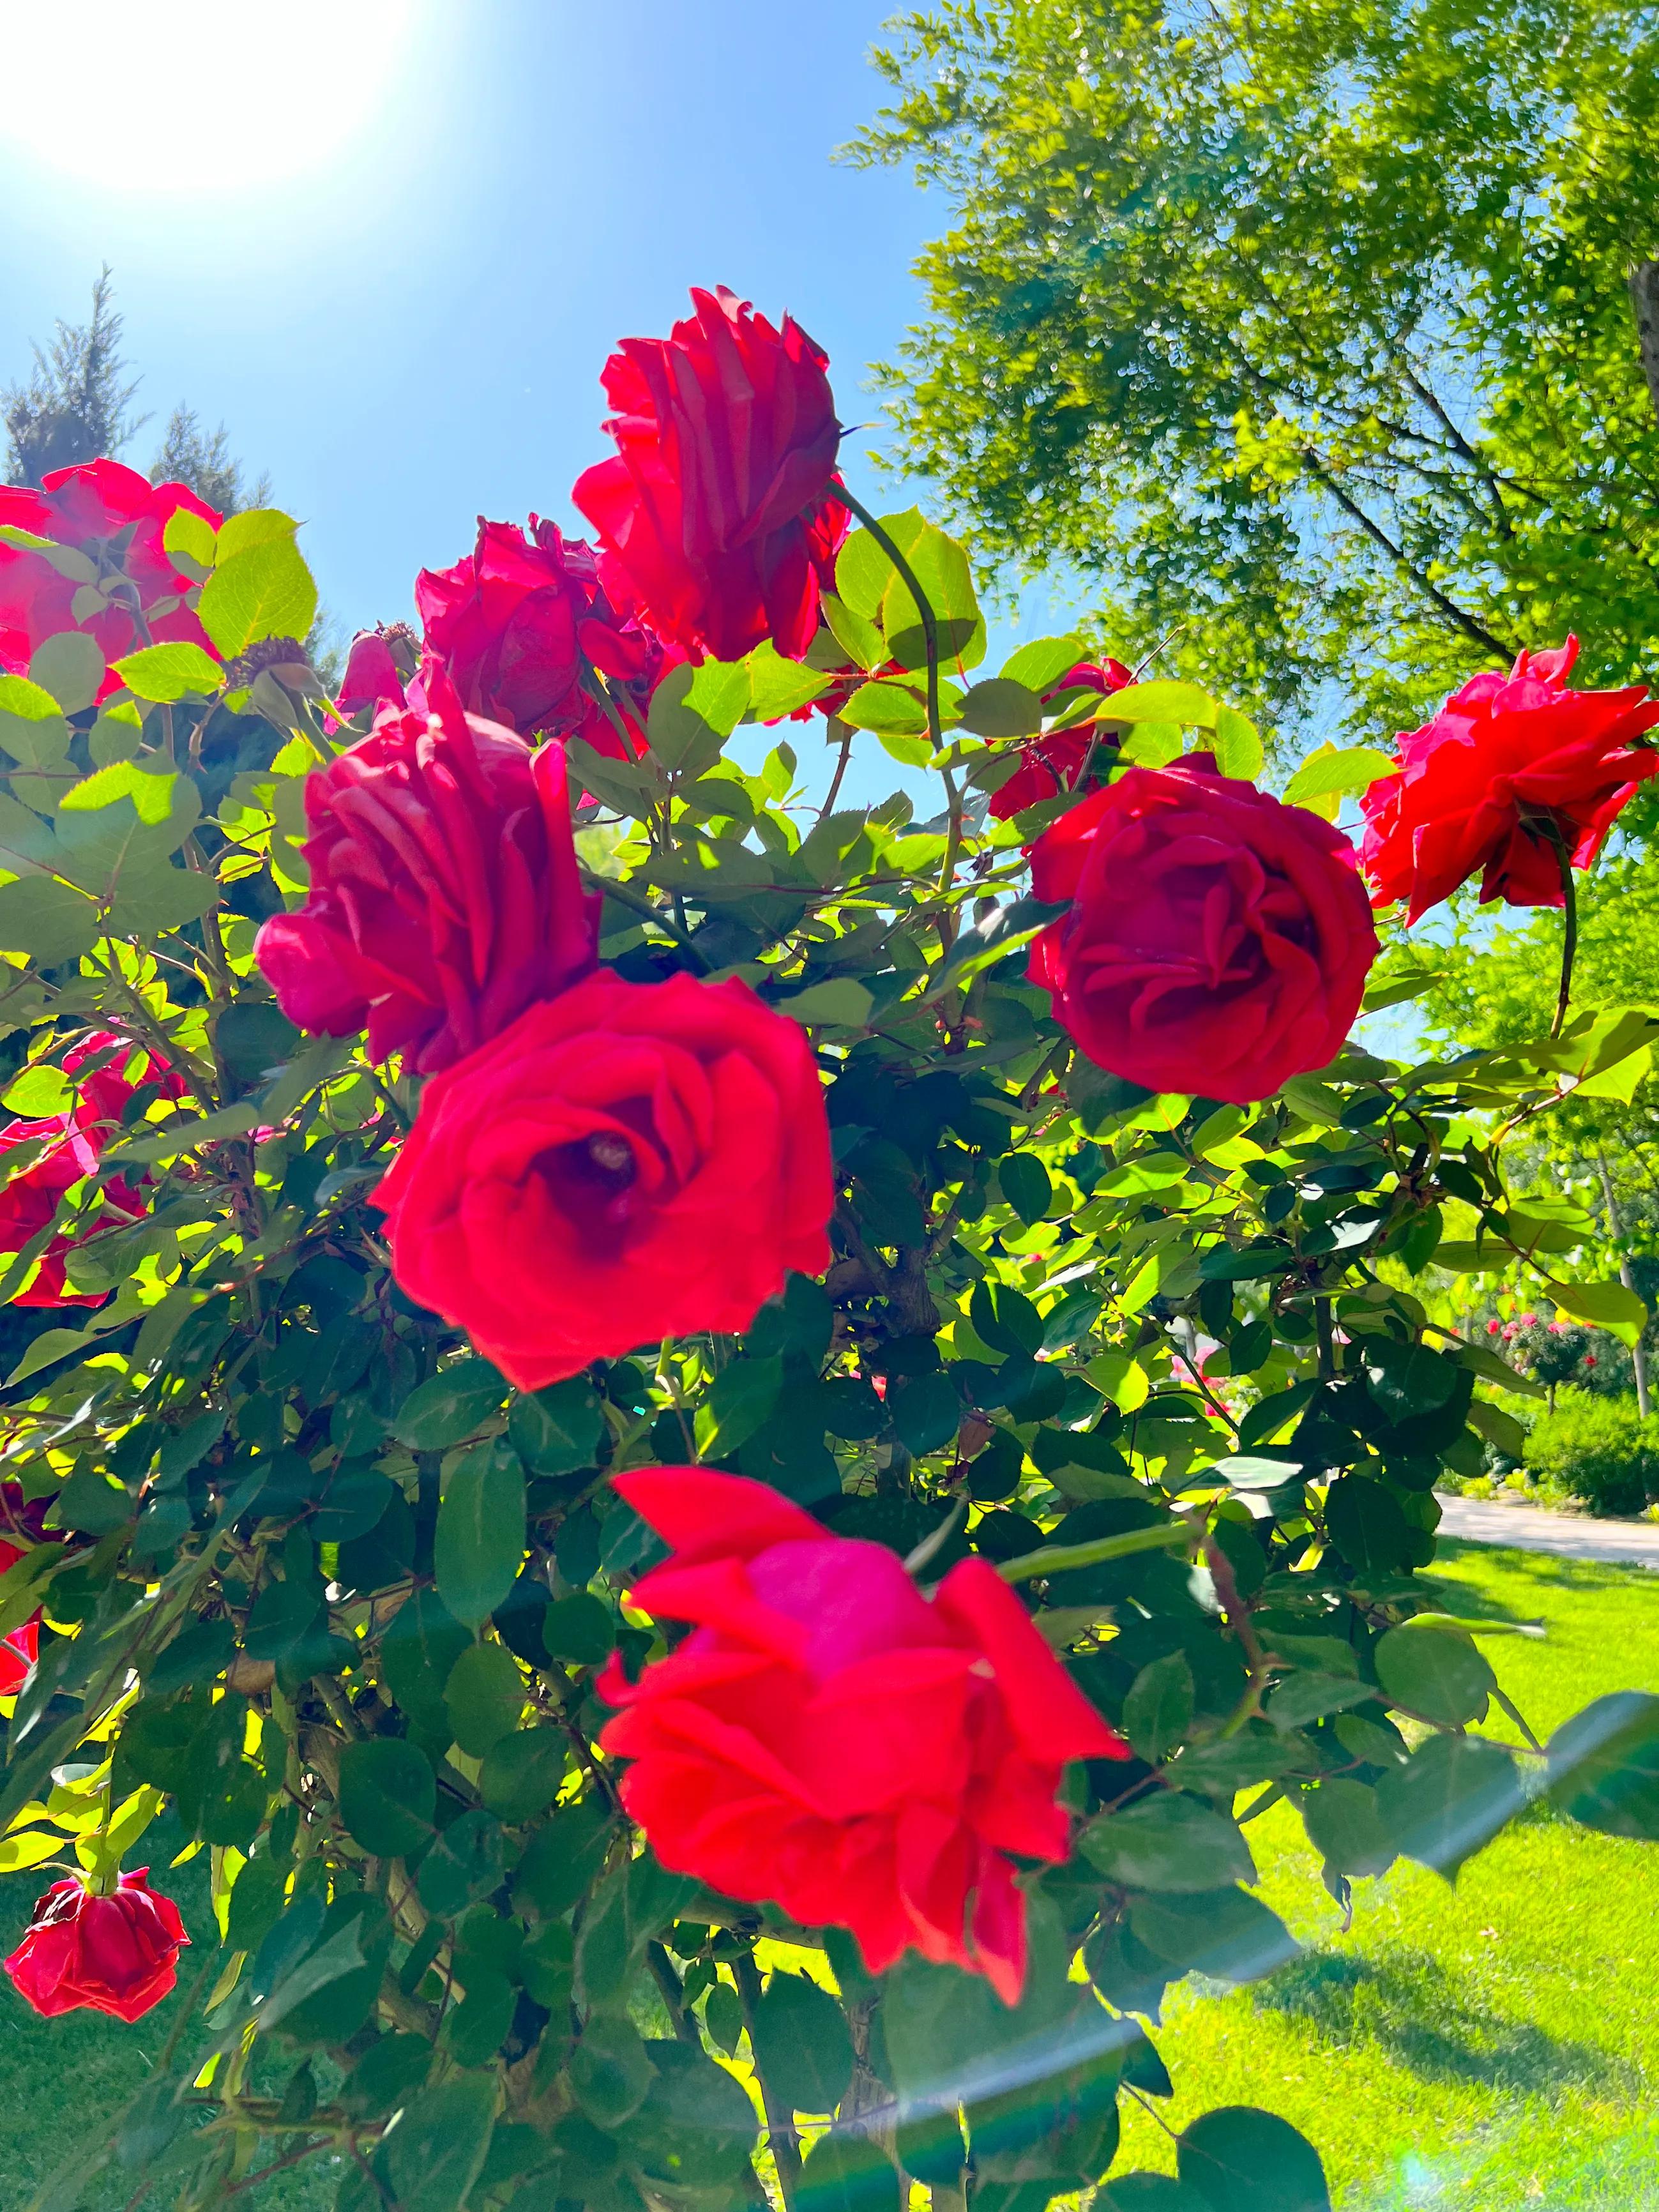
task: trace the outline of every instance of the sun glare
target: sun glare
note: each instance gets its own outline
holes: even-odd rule
[[[136,10],[125,0],[78,0],[73,8],[40,8],[0,0],[9,98],[0,107],[0,148],[9,146],[108,190],[211,196],[318,171],[362,136],[398,70],[413,29],[414,0],[288,0],[277,9],[247,0],[169,0],[165,8]]]

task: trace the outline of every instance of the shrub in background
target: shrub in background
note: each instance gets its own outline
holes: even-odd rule
[[[1554,1410],[1540,1416],[1527,1438],[1522,1462],[1535,1480],[1549,1491],[1582,1501],[1598,1515],[1633,1515],[1659,1497],[1659,1416],[1639,1417],[1633,1400],[1607,1398],[1570,1385],[1560,1390]]]

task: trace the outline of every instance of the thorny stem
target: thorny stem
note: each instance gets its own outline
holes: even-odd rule
[[[849,763],[854,733],[850,726],[842,723],[839,757],[825,799],[818,811],[818,820],[822,821],[833,811]]]
[[[1564,921],[1559,985],[1556,1009],[1550,1033],[1552,1039],[1561,1035],[1569,1006],[1578,932],[1577,896],[1571,854],[1559,824],[1551,817],[1541,826],[1543,834],[1556,854],[1564,896]]]

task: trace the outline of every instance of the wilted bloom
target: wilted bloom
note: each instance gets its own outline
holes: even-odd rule
[[[990,796],[989,812],[1004,820],[1061,792],[1073,790],[1092,749],[1098,767],[1110,766],[1115,757],[1109,748],[1103,753],[1097,743],[1097,724],[1094,720],[1034,738],[1022,749],[1022,765]],[[1080,663],[1068,671],[1042,696],[1045,704],[1080,689],[1107,696],[1133,683],[1133,671],[1110,657],[1100,664]]]
[[[984,1558],[959,1561],[926,1598],[889,1548],[835,1534],[767,1485],[704,1468],[653,1467],[614,1476],[614,1488],[669,1543],[673,1555],[634,1585],[630,1603],[694,1629],[631,1685],[614,1656],[597,1686],[621,1711],[600,1738],[606,1753],[626,1761],[619,1793],[664,1865],[743,1900],[775,1902],[796,1922],[850,1928],[872,1972],[884,1971],[908,1949],[985,1975],[1009,2004],[1018,1997],[1025,1970],[1024,1899],[1016,1878],[1016,1859],[1061,1862],[1068,1852],[1070,1821],[1057,1794],[1066,1761],[1129,1753],[1062,1668],[1012,1591]]]
[[[840,439],[825,356],[788,315],[778,330],[724,288],[692,290],[695,316],[675,325],[668,339],[623,339],[601,379],[615,413],[605,426],[619,447],[617,457],[587,470],[572,495],[599,535],[600,576],[616,605],[638,607],[653,630],[692,653],[735,660],[769,636],[781,654],[799,659],[817,630],[820,590],[833,580],[835,556],[848,532],[847,511],[829,495]]]
[[[583,891],[574,854],[562,747],[550,744],[537,752],[510,730],[465,714],[441,666],[428,659],[410,692],[423,704],[383,709],[370,732],[307,780],[310,891],[302,909],[264,922],[255,955],[284,1012],[303,1030],[343,1036],[367,1028],[371,1059],[403,1050],[422,1074],[447,1066],[501,1031],[532,1004],[568,987],[594,965],[599,899]]]
[[[3,1962],[4,1970],[31,2008],[46,2018],[86,2008],[132,2023],[148,2012],[175,1987],[177,1952],[188,1942],[177,1906],[169,1898],[149,1889],[147,1868],[120,1875],[115,1892],[100,1895],[74,1877],[58,1881],[43,1895],[17,1948]]]
[[[1398,773],[1371,786],[1362,803],[1369,823],[1361,854],[1377,906],[1405,899],[1409,923],[1480,871],[1480,898],[1521,906],[1561,906],[1565,900],[1559,844],[1575,867],[1588,868],[1616,815],[1659,764],[1659,756],[1635,742],[1659,721],[1659,705],[1639,685],[1607,692],[1577,691],[1565,684],[1578,650],[1576,636],[1557,651],[1520,654],[1509,677],[1483,671],[1449,699],[1430,724],[1399,738]]]
[[[50,635],[77,629],[95,640],[109,661],[148,641],[189,641],[214,651],[194,612],[179,603],[193,580],[179,569],[161,543],[167,520],[182,508],[217,527],[222,518],[181,483],[152,484],[139,473],[108,459],[48,472],[40,488],[0,487],[0,524],[50,541],[64,553],[0,542],[0,666],[26,673],[32,655]],[[82,592],[95,587],[99,600],[76,618],[76,602]],[[100,697],[121,687],[112,673],[104,678]],[[142,627],[132,611],[135,599],[143,617]]]
[[[367,706],[377,708],[387,703],[401,708],[408,704],[405,688],[417,665],[418,651],[412,631],[402,623],[358,632],[353,639],[336,701],[342,711],[349,715]]]

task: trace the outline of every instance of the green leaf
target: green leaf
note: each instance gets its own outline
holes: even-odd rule
[[[435,1782],[431,1765],[418,1748],[403,1739],[382,1736],[346,1745],[339,1758],[339,1814],[346,1830],[364,1850],[379,1857],[402,1857],[414,1853],[431,1835],[435,1809]]]
[[[315,619],[318,599],[315,583],[289,530],[263,538],[225,557],[224,538],[236,522],[254,523],[256,515],[232,517],[221,532],[220,562],[202,588],[198,613],[202,626],[221,654],[228,659],[272,636],[303,641]]]
[[[1364,1573],[1389,1573],[1409,1563],[1413,1536],[1398,1499],[1384,1484],[1352,1473],[1333,1482],[1327,1495],[1325,1515],[1328,1533],[1346,1560]]]
[[[1190,1796],[1167,1791],[1098,1819],[1083,1830],[1079,1840],[1083,1855],[1110,1880],[1127,1887],[1177,1893],[1215,1889],[1234,1881],[1255,1880],[1255,1870],[1248,1844],[1235,1821]]]
[[[1039,695],[1052,690],[1066,673],[1087,659],[1087,649],[1082,639],[1072,636],[1034,640],[1018,648],[1002,667],[1001,677]]]
[[[1005,675],[975,684],[964,694],[957,719],[958,726],[972,733],[988,738],[1011,738],[1038,732],[1042,724],[1042,704],[1036,692]]]
[[[1112,722],[1133,725],[1164,722],[1213,732],[1223,708],[1197,685],[1176,680],[1132,684],[1113,694],[1101,703],[1101,717]]]
[[[901,2176],[879,2144],[861,2133],[824,2133],[807,2154],[795,2191],[796,2212],[902,2212]],[[721,1984],[709,1993],[708,2009],[724,1996],[736,2002],[735,1995]],[[710,2032],[722,2048],[729,2048],[711,2024]]]
[[[850,663],[867,671],[880,665],[887,657],[884,640],[877,624],[853,610],[832,593],[823,592],[821,599],[822,611],[831,635]]]
[[[518,1728],[525,1698],[524,1683],[513,1657],[499,1643],[486,1642],[471,1644],[460,1653],[450,1671],[443,1696],[454,1739],[471,1757],[482,1758],[507,1735]]]
[[[1444,1726],[1462,1726],[1481,1717],[1496,1683],[1491,1667],[1469,1638],[1443,1627],[1408,1625],[1389,1631],[1377,1643],[1374,1656],[1378,1681],[1393,1702],[1418,1717]]]
[[[1585,1826],[1612,1835],[1659,1841],[1659,1696],[1629,1690],[1601,1697],[1569,1720],[1549,1739],[1548,1769],[1550,1799],[1559,1809]]]
[[[443,1696],[449,1674],[461,1653],[471,1646],[466,1631],[450,1615],[435,1590],[418,1588],[396,1614],[382,1636],[380,1669],[398,1705],[422,1732],[434,1735],[448,1728],[448,1717]]]
[[[416,1451],[444,1450],[471,1436],[502,1403],[508,1388],[496,1370],[483,1359],[469,1358],[456,1362],[411,1391],[392,1419],[392,1435]]]
[[[1480,1737],[1437,1733],[1420,1743],[1407,1763],[1388,1771],[1376,1785],[1378,1807],[1389,1835],[1400,1852],[1449,1875],[1521,1809],[1522,1799],[1512,1756],[1504,1747]]]
[[[1285,791],[1285,804],[1304,805],[1319,798],[1364,792],[1375,781],[1395,772],[1396,764],[1391,757],[1373,747],[1356,747],[1340,750],[1328,741],[1310,755],[1295,772]]]
[[[879,618],[883,599],[896,575],[890,557],[867,529],[860,527],[851,532],[836,560],[836,592],[837,599],[855,614],[873,623]],[[876,518],[889,538],[907,556],[927,528],[926,519],[914,507],[901,513]]]
[[[123,798],[131,798],[140,822],[153,825],[167,820],[172,810],[172,794],[178,777],[173,770],[149,771],[130,758],[100,768],[70,788],[59,802],[60,809],[70,811],[95,811]]]
[[[1230,2106],[1207,2112],[1184,2130],[1176,2145],[1177,2178],[1212,2212],[1331,2212],[1331,2201],[1322,2164],[1316,2151],[1294,2127],[1276,2115],[1253,2106]]]
[[[586,1589],[571,1592],[551,1602],[542,1617],[542,1642],[546,1653],[554,1660],[584,1665],[597,1665],[606,1657],[615,1644],[614,1626],[609,1610],[598,1597]]]
[[[699,672],[684,665],[669,672],[652,696],[647,726],[651,755],[661,768],[677,775],[684,783],[696,781],[721,757],[726,732],[689,703]],[[721,687],[716,687],[709,702],[711,713],[719,714],[728,704],[732,706],[732,722],[742,704],[728,701]],[[740,679],[746,696],[746,678],[741,669],[724,669],[721,673]]]
[[[1043,1218],[1053,1200],[1053,1184],[1047,1167],[1032,1153],[1021,1152],[1006,1154],[998,1164],[997,1177],[1003,1196],[1024,1224],[1030,1226]]]
[[[65,757],[70,740],[70,729],[55,696],[44,686],[21,676],[0,672],[0,746],[23,767],[36,769],[50,768]]]
[[[434,1563],[439,1591],[454,1618],[476,1628],[505,1600],[517,1577],[526,1543],[525,1474],[518,1454],[501,1441],[473,1448],[451,1471],[439,1510],[434,1541]]]
[[[111,664],[113,672],[133,696],[150,702],[173,703],[189,695],[216,696],[224,682],[224,668],[196,643],[185,641],[146,647]]]
[[[532,1912],[544,1920],[552,1920],[567,1911],[588,1891],[600,1873],[613,1833],[611,1814],[595,1794],[577,1803],[556,1808],[551,1818],[536,1831],[514,1875],[513,1894],[515,1911]]]
[[[707,1401],[713,1425],[703,1454],[711,1459],[726,1456],[757,1431],[769,1417],[781,1389],[783,1368],[779,1358],[743,1358],[732,1362],[715,1379]]]
[[[855,2056],[845,2016],[836,2000],[806,1977],[775,1970],[755,2011],[752,2033],[756,2062],[770,2090],[789,2110],[816,2115],[832,2115],[852,2081]]]
[[[597,2126],[606,2130],[622,2125],[642,2104],[655,2071],[638,2031],[626,2017],[605,2014],[590,2018],[567,2068],[571,2087],[580,2109]]]
[[[1552,1280],[1548,1292],[1558,1307],[1573,1318],[1607,1330],[1629,1346],[1634,1347],[1646,1322],[1648,1308],[1635,1293],[1617,1282],[1565,1283]]]
[[[1395,1846],[1382,1820],[1375,1790],[1352,1779],[1340,1778],[1324,1779],[1317,1790],[1303,1795],[1300,1808],[1310,1840],[1334,1871],[1352,1876],[1375,1875],[1385,1870],[1395,1856]]]
[[[216,562],[222,566],[252,548],[274,541],[294,538],[299,526],[297,520],[279,510],[261,508],[243,510],[228,518],[218,530],[215,548]]]
[[[499,1738],[486,1753],[479,1781],[480,1794],[485,1807],[504,1823],[514,1826],[539,1817],[554,1802],[562,1784],[567,1754],[564,1735],[552,1728],[538,1727],[515,1730]]]
[[[749,691],[745,719],[764,723],[775,721],[818,699],[830,686],[830,678],[780,655],[769,639],[750,652],[744,665],[748,672]]]
[[[1217,714],[1212,750],[1219,770],[1224,775],[1239,780],[1252,781],[1261,774],[1265,760],[1264,748],[1255,725],[1237,710],[1223,705]]]
[[[775,1002],[775,1010],[804,1024],[823,1024],[860,1030],[868,1024],[874,1003],[872,994],[866,986],[853,977],[833,977]]]
[[[959,543],[929,522],[910,544],[902,548],[934,618],[939,660],[969,665],[983,656],[985,632],[966,553]],[[879,616],[891,659],[912,671],[926,666],[926,636],[916,603],[902,578],[895,571],[884,593]]]
[[[495,2124],[497,2084],[493,2073],[469,2073],[457,2076],[413,2098],[383,2138],[375,2162],[382,2168],[398,2212],[453,2212],[465,2204],[483,2167]]]
[[[859,687],[839,710],[839,718],[854,728],[869,731],[882,736],[924,738],[928,727],[925,700],[921,693],[911,686],[894,681],[871,682]],[[924,761],[932,756],[929,745],[920,757]]]
[[[603,1412],[598,1395],[585,1378],[574,1377],[542,1390],[516,1396],[508,1413],[507,1434],[529,1473],[554,1477],[593,1465],[605,1430]]]
[[[39,1118],[59,1113],[73,1094],[73,1086],[61,1069],[49,1062],[36,1062],[25,1069],[7,1085],[0,1098],[9,1113],[25,1118]]]
[[[162,532],[162,549],[168,553],[184,555],[204,568],[212,567],[216,554],[216,532],[208,520],[181,506],[169,514]]]
[[[1195,1691],[1191,1666],[1183,1652],[1175,1650],[1141,1668],[1123,1701],[1123,1728],[1137,1755],[1150,1765],[1160,1764],[1182,1742],[1194,1713]]]
[[[106,673],[106,659],[94,638],[80,630],[65,630],[47,637],[30,657],[29,680],[49,693],[65,715],[79,714],[94,704]]]

